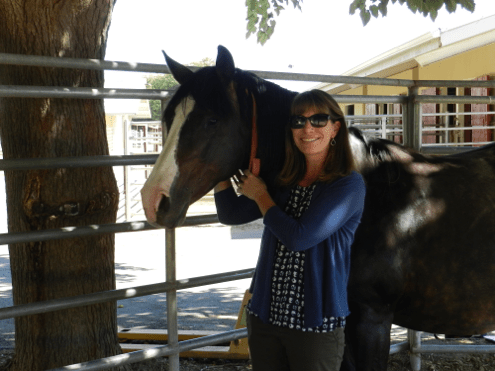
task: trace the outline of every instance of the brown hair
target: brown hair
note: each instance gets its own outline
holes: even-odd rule
[[[349,175],[355,168],[350,145],[348,131],[343,113],[336,101],[328,94],[328,93],[315,89],[298,94],[293,100],[291,108],[291,115],[300,115],[313,108],[316,112],[329,114],[333,122],[340,122],[340,128],[335,138],[336,144],[331,146],[322,171],[319,177],[318,181],[326,183],[330,183],[336,179],[342,177]],[[287,122],[286,129],[285,161],[281,172],[279,175],[279,181],[281,186],[293,186],[302,180],[306,172],[306,162],[304,154],[298,149],[294,141],[290,126]]]

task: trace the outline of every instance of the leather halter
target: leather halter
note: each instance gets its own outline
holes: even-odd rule
[[[249,169],[254,176],[259,176],[260,168],[261,164],[260,159],[256,157],[258,145],[257,120],[257,112],[256,101],[253,94],[251,94],[253,103],[252,126],[251,148],[250,153],[249,165]]]

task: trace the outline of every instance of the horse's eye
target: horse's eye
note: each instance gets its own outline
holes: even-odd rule
[[[211,118],[209,119],[208,120],[208,125],[214,125],[216,124],[218,120],[215,118]]]

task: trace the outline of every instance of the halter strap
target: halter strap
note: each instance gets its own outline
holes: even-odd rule
[[[252,128],[251,147],[249,165],[249,169],[255,176],[259,176],[260,168],[261,164],[260,159],[256,157],[258,145],[257,120],[257,112],[256,101],[253,94],[252,95],[253,106],[252,123]]]

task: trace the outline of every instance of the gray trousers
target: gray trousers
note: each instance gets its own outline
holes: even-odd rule
[[[338,328],[333,331],[325,333],[304,332],[263,323],[258,317],[251,315],[247,315],[248,341],[254,371],[339,371],[343,356],[345,343],[343,328]]]

